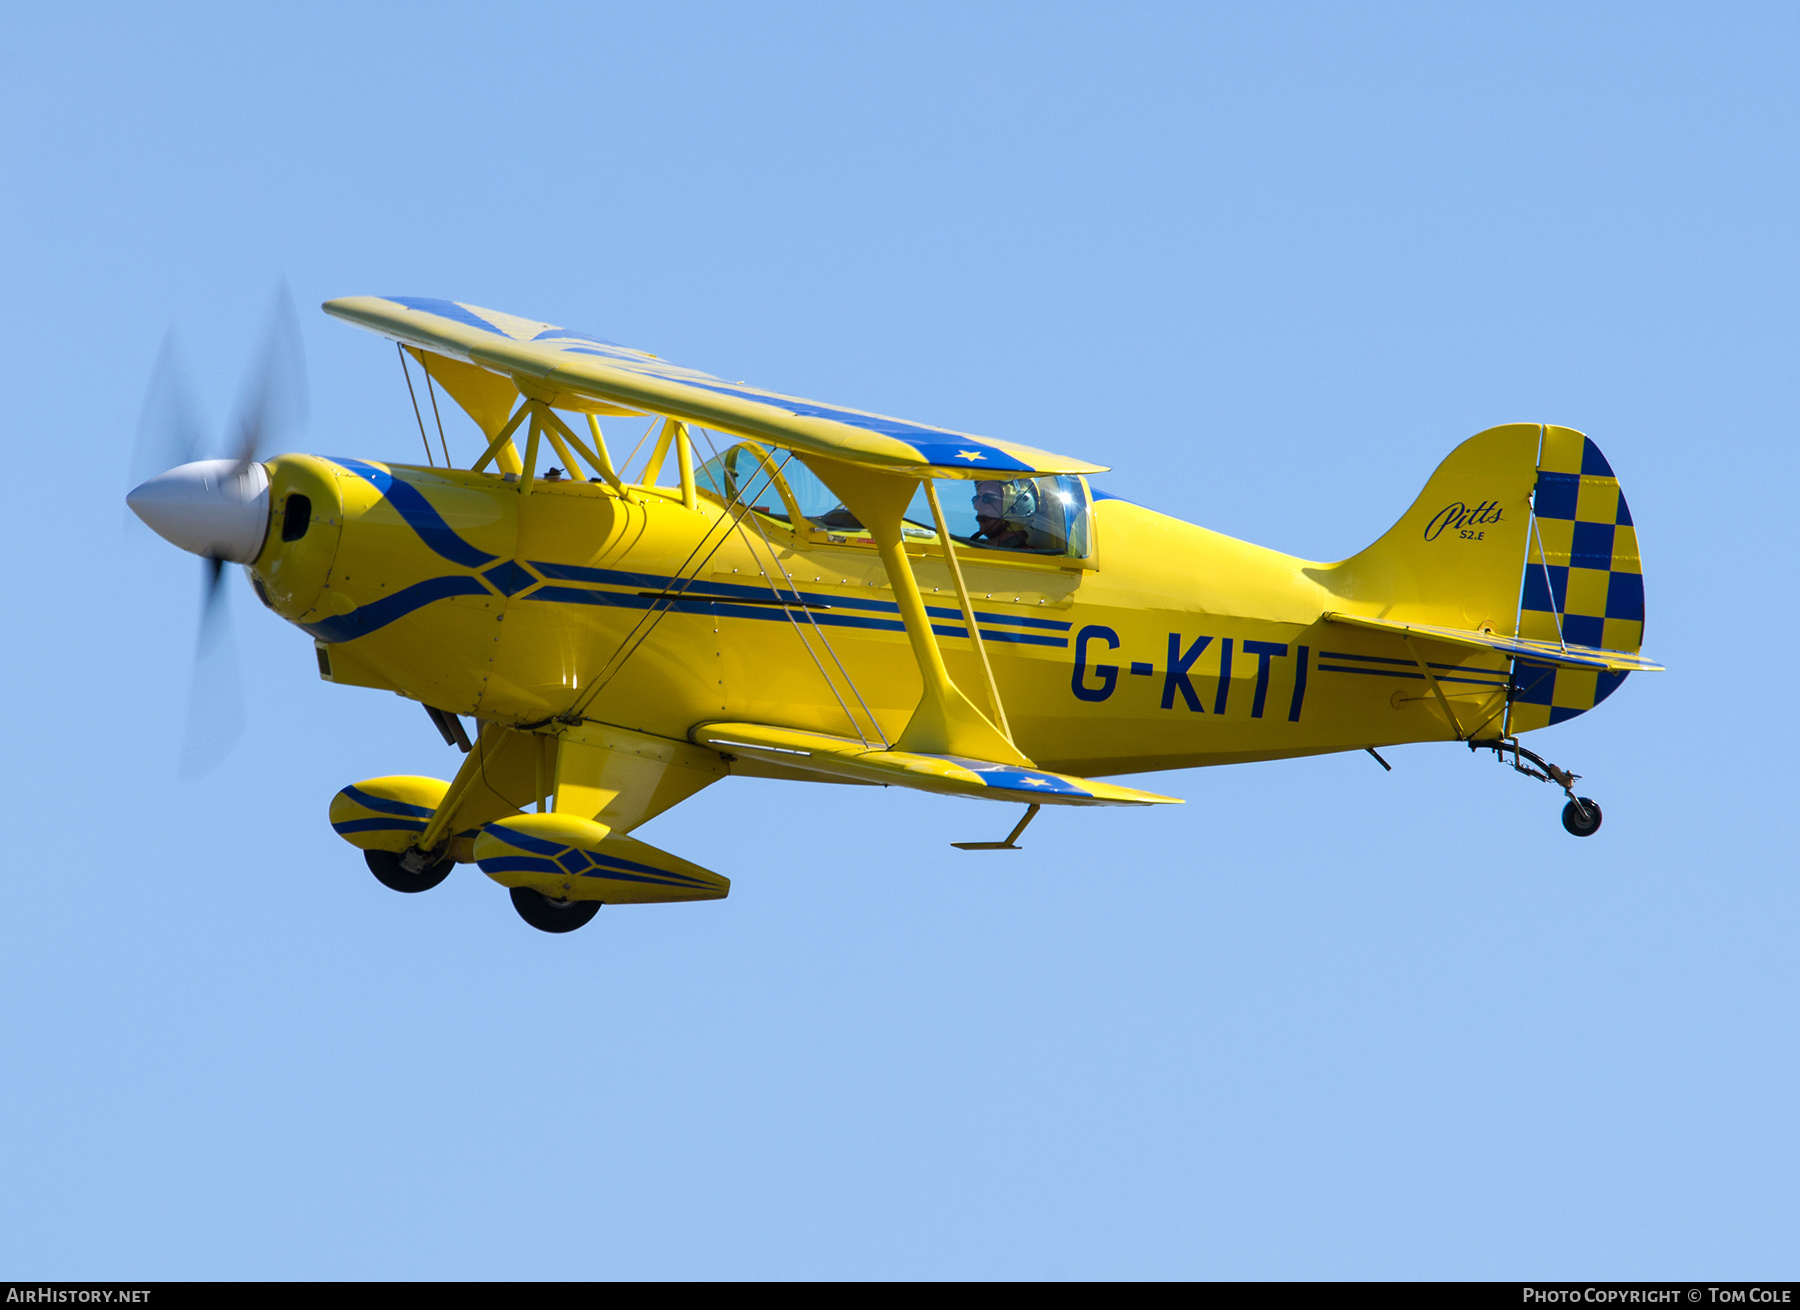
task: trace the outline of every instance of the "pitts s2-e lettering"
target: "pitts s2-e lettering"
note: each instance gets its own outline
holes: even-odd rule
[[[1511,766],[1562,787],[1569,832],[1592,835],[1601,811],[1518,737],[1592,709],[1631,673],[1659,667],[1642,657],[1643,589],[1633,522],[1609,463],[1580,431],[1532,423],[1488,428],[1451,451],[1404,517],[1364,551],[1336,563],[1313,562],[1245,543],[1109,495],[1090,482],[1101,467],[1021,445],[785,396],[680,367],[583,333],[442,299],[360,297],[328,302],[326,312],[399,343],[429,463],[293,454],[184,464],[134,490],[130,504],[162,536],[214,562],[242,562],[265,605],[312,637],[322,678],[414,698],[465,757],[453,779],[380,775],[344,787],[329,806],[332,824],[389,887],[423,891],[466,862],[506,887],[527,923],[554,933],[586,924],[600,905],[722,898],[727,879],[630,836],[636,827],[728,775],[891,785],[1028,806],[1009,838],[960,846],[1009,850],[1040,805],[1155,805],[1171,798],[1101,780],[1109,776],[1442,740],[1494,749]],[[481,451],[466,470],[437,464],[426,425],[443,391],[481,429]],[[601,420],[647,420],[645,459],[616,461]]]
[[[1456,502],[1444,508],[1425,526],[1424,539],[1432,542],[1449,529],[1464,539],[1485,540],[1479,529],[1487,525],[1503,522],[1503,510],[1493,502],[1485,500],[1471,509],[1461,502]]]

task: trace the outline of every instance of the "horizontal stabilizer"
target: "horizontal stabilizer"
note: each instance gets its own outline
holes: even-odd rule
[[[991,478],[1101,472],[1099,466],[1025,446],[789,396],[670,364],[652,355],[583,333],[457,302],[413,297],[351,297],[326,302],[325,312],[415,348],[468,363],[517,382],[521,391],[554,407],[659,414],[804,452],[915,477]]]
[[[1620,651],[1565,645],[1555,642],[1504,636],[1486,632],[1327,612],[1323,621],[1479,649],[1491,650],[1521,659],[1562,668],[1620,672],[1663,671],[1663,667],[1638,654]]]
[[[764,763],[817,774],[840,781],[903,786],[931,792],[989,800],[1064,805],[1135,805],[1181,803],[1178,799],[1103,782],[1014,765],[872,747],[860,741],[818,733],[756,724],[712,723],[696,728],[690,735],[697,744]]]

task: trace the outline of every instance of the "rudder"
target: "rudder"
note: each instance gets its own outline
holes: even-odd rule
[[[1534,530],[1529,541],[1520,600],[1517,635],[1531,639],[1636,653],[1642,647],[1645,611],[1641,564],[1631,512],[1610,464],[1594,442],[1576,429],[1548,426],[1543,429],[1533,498]],[[1515,664],[1514,686],[1506,731],[1516,734],[1568,720],[1607,699],[1628,674]]]

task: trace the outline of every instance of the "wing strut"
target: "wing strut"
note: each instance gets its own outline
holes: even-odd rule
[[[1460,723],[1448,699],[1430,666],[1420,653],[1410,634],[1402,633],[1402,640],[1421,672],[1430,689],[1435,696],[1445,714],[1456,740],[1460,741],[1465,739]]]
[[[519,406],[491,438],[490,444],[472,467],[472,471],[479,472],[492,460],[497,462],[504,472],[515,472],[519,471],[508,467],[510,455],[510,463],[518,463],[516,451],[512,449],[511,438],[530,413],[530,401]]]
[[[904,512],[922,478],[905,473],[880,471],[823,456],[795,453],[872,533],[890,582],[924,685],[919,704],[892,750],[964,757],[982,761],[1034,767],[1007,736],[976,708],[951,680],[907,555],[902,528]]]
[[[726,517],[736,520],[736,527],[753,561],[757,550],[743,524],[747,521],[754,527],[771,564],[767,574],[772,591],[801,642],[839,704],[858,739],[868,746],[870,740],[820,658],[794,610],[804,616],[866,717],[876,740],[885,748],[889,744],[879,722],[817,620],[812,606],[796,602],[800,592],[780,554],[768,537],[757,514],[744,506],[746,488],[757,485],[754,476],[739,482]],[[799,505],[781,472],[794,457],[790,451],[779,465],[759,443],[747,441],[743,444],[751,450],[786,505],[790,523],[797,525],[805,521]],[[716,458],[719,454],[708,435],[701,430]],[[787,589],[785,596],[776,582],[777,573]]]
[[[570,451],[579,453],[596,472],[626,501],[633,499],[612,464],[596,419],[588,416],[598,450],[590,448],[545,402],[527,397],[517,408],[503,426],[496,431],[485,451],[472,467],[472,471],[481,472],[491,460],[497,460],[505,469],[507,453],[513,453],[513,463],[519,463],[512,443],[519,426],[529,419],[525,456],[517,471],[520,476],[521,494],[529,494],[535,478],[539,436],[546,436],[572,475],[579,480],[585,480]]]
[[[676,447],[683,503],[690,510],[698,508],[693,466],[693,450],[687,425],[673,418],[664,420],[660,435],[638,479],[639,483],[648,486],[656,485],[672,443]],[[597,421],[590,419],[591,425],[598,431]]]
[[[925,479],[924,487],[971,640],[980,662],[995,723],[1008,741],[1013,739],[974,610],[955,551],[955,544],[951,536],[932,480]],[[1020,831],[1037,808],[1033,807],[1020,827]],[[1007,839],[1009,843],[1017,836],[1016,832]]]

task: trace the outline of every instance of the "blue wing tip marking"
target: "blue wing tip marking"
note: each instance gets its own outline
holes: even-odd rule
[[[430,313],[494,334],[514,339],[511,334],[462,303],[440,298],[397,295],[387,295],[382,298],[411,310]],[[621,350],[630,349],[593,334],[573,329],[543,324],[541,330],[526,338],[531,341],[577,340]]]
[[[1023,793],[1088,797],[1093,793],[1078,786],[1070,779],[1038,770],[995,764],[987,762],[951,756],[945,757],[975,773],[986,787]]]

